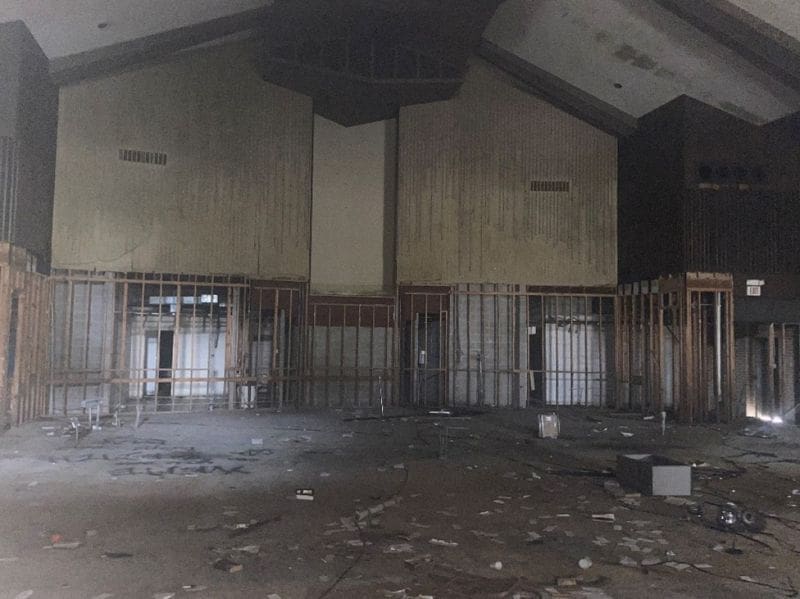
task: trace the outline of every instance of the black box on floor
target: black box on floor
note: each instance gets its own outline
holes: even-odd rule
[[[645,495],[654,495],[685,496],[691,495],[691,467],[665,457],[651,454],[619,454],[617,458],[617,468],[616,475],[619,482],[624,488],[638,491]]]

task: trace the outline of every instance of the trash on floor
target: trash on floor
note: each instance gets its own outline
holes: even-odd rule
[[[68,542],[60,542],[54,543],[49,546],[45,546],[44,549],[75,549],[81,546],[81,543],[78,541],[72,541]]]
[[[408,553],[413,552],[413,546],[409,543],[399,543],[395,544],[390,544],[384,552],[385,553]]]
[[[314,501],[314,490],[309,488],[303,488],[295,490],[295,495],[298,500],[307,501]]]
[[[550,438],[557,439],[560,433],[560,423],[558,415],[556,413],[538,414],[538,434],[539,438]]]
[[[429,541],[430,544],[438,546],[447,547],[457,547],[458,543],[453,541],[449,541],[435,538],[431,538]]]
[[[728,532],[746,532],[757,533],[763,531],[766,523],[764,517],[756,511],[738,505],[732,502],[716,503],[707,501],[699,504],[689,506],[689,512],[698,518],[705,526]]]
[[[617,456],[617,478],[625,489],[634,489],[646,495],[669,496],[684,496],[691,495],[691,467],[663,456],[648,454],[622,454]]]
[[[230,573],[234,573],[239,572],[243,570],[243,566],[242,564],[226,558],[222,558],[213,562],[213,568]]]
[[[596,521],[615,522],[615,514],[611,513],[606,513],[604,514],[592,514],[592,519]]]

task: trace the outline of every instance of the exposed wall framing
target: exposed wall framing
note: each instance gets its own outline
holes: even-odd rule
[[[542,290],[515,285],[493,284],[463,284],[453,287],[406,287],[400,289],[401,328],[400,333],[400,377],[402,396],[413,405],[428,406],[458,405],[480,407],[526,407],[530,405],[606,405],[613,392],[613,337],[614,295],[606,290]]]
[[[639,409],[646,414],[671,409],[679,420],[690,423],[714,419],[728,421],[742,415],[743,408],[735,401],[733,379],[735,354],[733,330],[733,284],[731,275],[712,273],[686,273],[678,276],[620,286],[616,309],[616,366],[618,386],[616,404],[618,409]]]
[[[237,388],[238,398],[230,398],[229,407],[275,408],[279,410],[288,404],[297,406],[304,402],[304,372],[306,289],[304,284],[299,283],[254,281],[247,292],[248,301],[241,312],[242,343],[238,345],[235,358],[238,365],[233,372],[232,386]]]
[[[236,321],[244,283],[225,277],[197,277],[134,273],[83,273],[72,271],[59,271],[53,275],[54,301],[51,394],[52,410],[65,413],[81,409],[86,400],[99,399],[111,411],[134,404],[145,411],[191,411],[225,403],[227,379],[236,366],[228,326]]]
[[[308,404],[329,407],[355,406],[372,407],[397,404],[398,393],[396,371],[396,309],[394,297],[378,297],[310,296],[308,308]]]
[[[63,414],[82,410],[87,401],[100,400],[106,410],[132,409],[179,412],[220,408],[275,408],[293,406],[378,408],[382,405],[505,407],[537,405],[606,405],[613,392],[613,295],[606,291],[537,289],[505,284],[467,284],[435,287],[402,286],[397,297],[332,296],[308,295],[303,283],[252,281],[245,278],[132,273],[95,273],[59,271],[52,276],[53,305],[50,386],[50,409]]]
[[[404,403],[420,407],[439,408],[448,405],[450,361],[449,343],[451,287],[429,287],[401,287],[399,291],[399,305],[400,315],[398,327],[400,358],[398,363],[400,391]]]
[[[790,422],[797,422],[797,408],[800,401],[800,323],[754,323],[742,324],[736,323],[736,396],[738,405],[745,406],[745,416],[771,419],[777,417]]]
[[[51,305],[49,284],[46,277],[35,272],[35,259],[25,251],[5,243],[0,243],[0,394],[0,425],[17,425],[47,413],[47,393],[49,326]]]

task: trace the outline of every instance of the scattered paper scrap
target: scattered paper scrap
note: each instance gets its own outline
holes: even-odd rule
[[[438,546],[447,547],[457,547],[458,543],[453,541],[449,541],[435,538],[429,540],[430,544]]]

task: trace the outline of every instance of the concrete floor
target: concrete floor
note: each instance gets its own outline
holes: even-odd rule
[[[750,435],[759,424],[730,427],[670,427],[662,438],[659,423],[600,411],[562,410],[560,439],[536,439],[536,411],[502,411],[450,418],[408,414],[383,420],[353,420],[350,412],[261,414],[221,412],[189,415],[154,415],[134,430],[129,422],[90,433],[76,444],[61,434],[62,420],[38,421],[0,435],[0,599],[170,597],[246,598],[391,597],[760,597],[793,596],[800,585],[800,432],[791,426],[760,429],[773,439]],[[734,500],[768,514],[765,533],[737,535],[708,528],[679,501],[612,494],[601,471],[614,468],[617,453],[656,452],[703,466],[695,469],[694,501]],[[217,569],[220,558],[243,567],[235,573]],[[297,500],[297,488],[313,488],[314,501]],[[592,520],[597,513],[614,513],[613,523]],[[592,560],[588,569],[578,566],[583,557]]]

